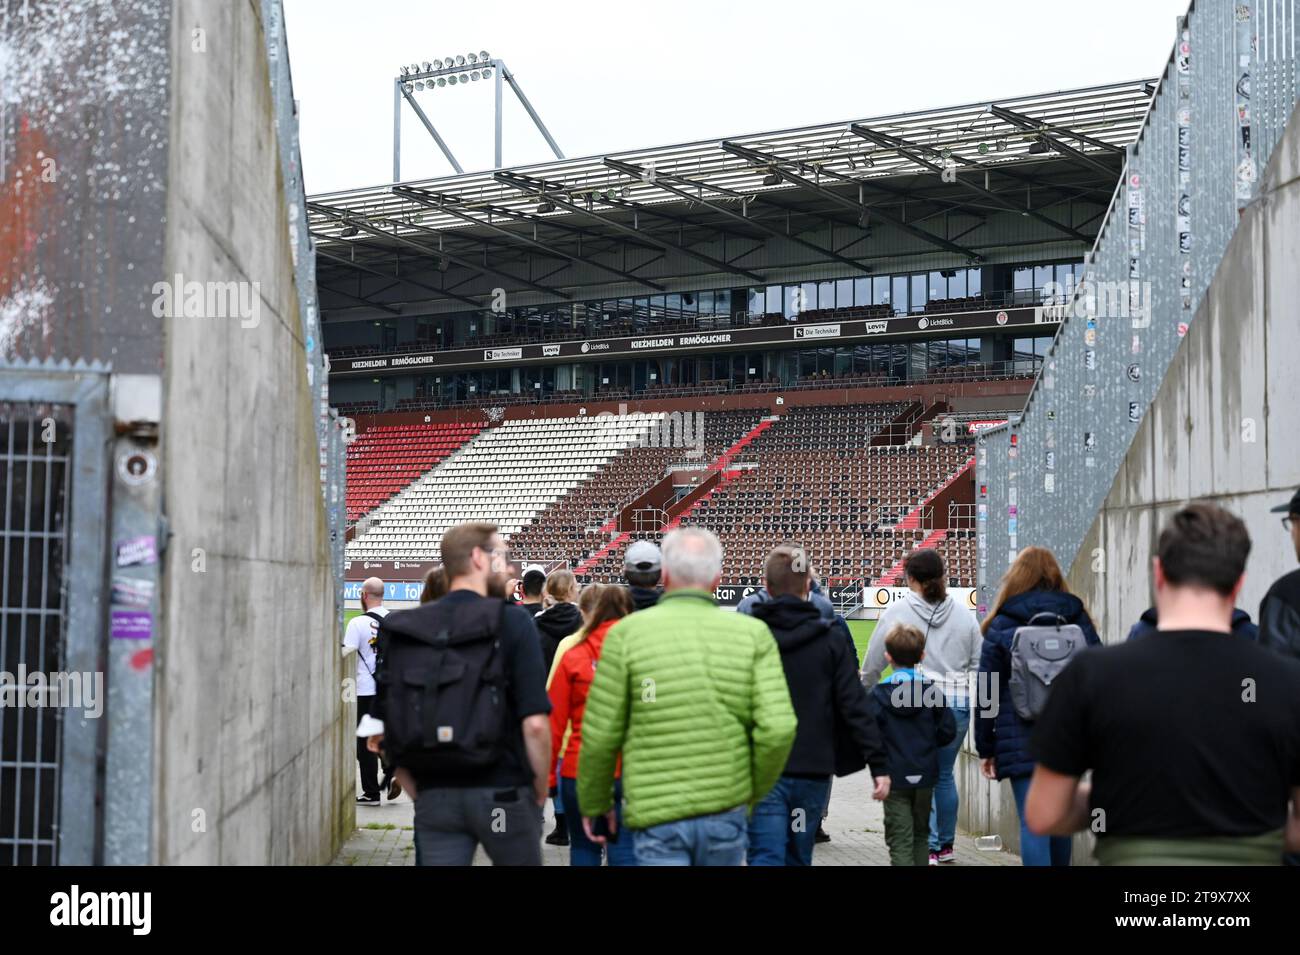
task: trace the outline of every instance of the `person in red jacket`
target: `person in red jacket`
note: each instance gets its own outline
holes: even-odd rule
[[[602,587],[586,621],[583,637],[560,657],[550,684],[552,752],[560,754],[567,728],[570,732],[564,749],[559,782],[563,804],[571,809],[566,814],[570,838],[570,865],[575,866],[601,866],[603,847],[587,837],[578,810],[576,783],[581,753],[583,714],[606,634],[615,623],[633,611],[632,601],[626,589],[614,586]],[[618,831],[607,843],[609,866],[632,866],[636,864],[631,840],[624,835],[621,813],[621,783],[615,780],[615,797]]]

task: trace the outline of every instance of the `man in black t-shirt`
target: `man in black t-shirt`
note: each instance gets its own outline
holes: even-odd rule
[[[481,843],[495,865],[540,865],[542,821],[551,764],[550,706],[539,638],[529,610],[507,603],[501,610],[497,631],[505,674],[506,741],[493,765],[481,770],[439,773],[436,777],[414,776],[416,865],[471,865],[476,847]],[[441,614],[464,618],[481,601],[506,598],[506,548],[493,524],[467,523],[449,529],[441,540],[441,558],[448,577],[448,592],[435,605]],[[397,614],[428,613],[425,607]]]
[[[1300,663],[1230,634],[1231,613],[1242,584],[1251,541],[1242,522],[1216,505],[1198,502],[1179,511],[1160,535],[1153,563],[1159,630],[1143,640],[1085,650],[1058,676],[1032,737],[1031,750],[1038,761],[1025,807],[1027,826],[1039,834],[1066,835],[1089,827],[1097,836],[1096,858],[1104,864],[1280,864],[1283,852],[1300,850]],[[1091,784],[1079,781],[1091,769]]]

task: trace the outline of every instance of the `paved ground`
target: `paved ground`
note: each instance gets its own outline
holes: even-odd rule
[[[869,779],[864,773],[834,781],[831,807],[825,828],[833,839],[816,847],[814,865],[888,865],[888,853],[884,840],[882,807],[869,797]],[[412,836],[413,804],[405,794],[392,803],[357,807],[358,827],[333,864],[374,866],[414,864]],[[976,848],[975,838],[959,834],[956,846],[957,865],[1020,865],[1019,856],[1002,851],[983,851]],[[543,844],[544,865],[568,865],[568,850]],[[545,833],[554,829],[552,810],[547,803]],[[484,865],[489,862],[480,848],[473,864]]]

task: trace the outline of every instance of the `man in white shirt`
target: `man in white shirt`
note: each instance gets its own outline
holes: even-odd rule
[[[383,605],[385,585],[381,578],[371,577],[362,584],[360,595],[362,614],[356,617],[348,624],[344,638],[344,646],[354,648],[357,653],[356,694],[358,725],[364,716],[373,714],[376,690],[375,679],[377,633],[380,620],[389,612]],[[367,749],[365,738],[357,737],[357,758],[361,774],[362,794],[357,797],[357,803],[376,805],[381,802],[378,757]],[[395,798],[396,793],[390,793],[390,799]]]

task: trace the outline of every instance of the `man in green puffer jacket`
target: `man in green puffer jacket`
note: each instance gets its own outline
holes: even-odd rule
[[[605,842],[599,823],[614,829],[613,782],[620,753],[622,758],[623,812],[639,865],[739,865],[746,858],[748,813],[769,791],[780,777],[795,737],[796,721],[778,649],[769,629],[758,619],[720,609],[712,596],[721,575],[722,547],[714,534],[701,528],[683,528],[666,534],[662,547],[664,594],[656,605],[626,617],[608,631],[586,706],[577,792],[587,834],[596,842]]]

